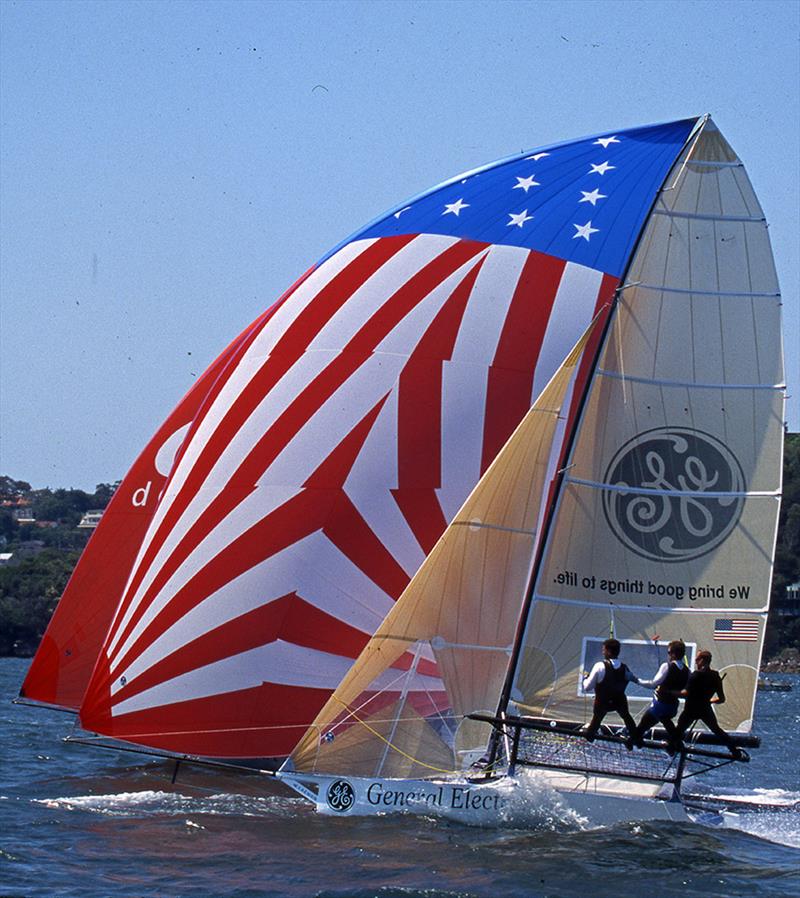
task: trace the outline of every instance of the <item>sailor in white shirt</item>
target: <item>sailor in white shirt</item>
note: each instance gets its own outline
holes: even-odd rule
[[[619,660],[621,646],[618,640],[612,638],[605,641],[603,645],[603,660],[594,665],[589,675],[583,681],[584,694],[594,692],[593,715],[590,722],[581,732],[588,741],[592,741],[606,714],[610,711],[615,711],[623,721],[628,731],[628,740],[625,747],[632,748],[632,741],[636,726],[630,714],[625,691],[629,682],[639,682],[637,677]]]

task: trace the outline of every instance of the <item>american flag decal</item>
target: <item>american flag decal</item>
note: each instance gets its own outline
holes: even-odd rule
[[[759,621],[756,619],[738,619],[724,618],[726,619],[715,619],[713,638],[716,640],[735,641],[757,641],[759,632]]]

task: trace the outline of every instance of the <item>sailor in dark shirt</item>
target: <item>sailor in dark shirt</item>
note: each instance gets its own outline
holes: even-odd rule
[[[672,718],[678,713],[679,697],[688,682],[689,672],[684,662],[686,648],[683,640],[674,640],[668,644],[668,661],[662,664],[653,680],[639,680],[640,685],[655,689],[653,700],[641,718],[634,734],[635,744],[641,747],[644,734],[657,723],[661,724],[667,732],[670,752],[674,752],[680,744]]]
[[[719,725],[711,705],[725,703],[722,679],[717,671],[711,668],[712,654],[704,649],[696,655],[696,670],[690,674],[686,688],[682,693],[685,698],[685,706],[677,721],[677,738],[681,740],[688,729],[699,720],[728,747],[734,756],[739,756],[740,752],[731,738]]]
[[[581,734],[589,741],[593,740],[606,714],[610,711],[616,712],[628,728],[629,742],[625,744],[630,750],[632,737],[635,730],[635,722],[630,715],[625,691],[629,682],[639,682],[637,677],[618,659],[621,647],[619,640],[611,638],[604,642],[602,651],[604,660],[595,664],[590,673],[583,681],[584,692],[595,692],[593,715],[588,726],[581,730]]]

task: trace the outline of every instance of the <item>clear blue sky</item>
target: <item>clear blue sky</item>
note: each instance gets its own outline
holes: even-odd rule
[[[403,2],[3,2],[0,91],[2,125],[0,471],[39,486],[92,487],[122,477],[139,450],[213,357],[312,263],[343,238],[389,207],[463,170],[530,147],[591,133],[709,112],[746,164],[767,216],[783,292],[790,429],[800,428],[798,281],[799,11],[798,2]]]

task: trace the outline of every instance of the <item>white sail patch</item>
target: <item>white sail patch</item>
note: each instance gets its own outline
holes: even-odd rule
[[[479,367],[454,361],[444,363],[442,372],[441,469],[441,488],[437,490],[437,496],[447,522],[451,520],[479,479],[483,445],[488,379],[488,367]]]
[[[259,687],[265,683],[285,686],[332,690],[336,688],[352,665],[352,659],[282,641],[276,641],[188,672],[111,706],[111,712],[114,717],[164,706]],[[415,673],[415,687],[434,692],[442,689],[441,681],[436,677],[424,677]],[[390,669],[374,684],[378,688],[386,688],[397,679],[402,679],[407,672]]]
[[[408,575],[412,576],[423,562],[425,556],[390,491],[398,486],[396,443],[397,435],[398,391],[393,389],[372,427],[344,485],[344,491],[376,537]],[[374,488],[383,481],[386,488]]]

